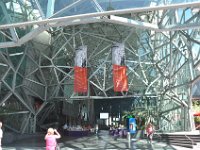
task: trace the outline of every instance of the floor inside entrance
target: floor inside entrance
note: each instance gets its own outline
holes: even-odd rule
[[[108,131],[101,131],[98,136],[94,135],[81,137],[77,138],[77,137],[62,136],[62,138],[58,140],[60,150],[107,150],[105,149],[112,150],[122,150],[126,149],[137,150],[189,150],[188,148],[184,148],[175,146],[167,145],[164,143],[154,141],[152,145],[149,144],[146,139],[131,139],[131,144],[129,144],[128,140],[125,138],[119,138],[116,140],[111,136],[108,133]],[[19,140],[13,143],[5,145],[3,145],[2,150],[45,150],[45,146],[44,135],[40,135],[35,137],[23,139],[24,140]]]

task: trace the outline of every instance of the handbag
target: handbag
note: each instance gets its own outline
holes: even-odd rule
[[[56,148],[56,150],[60,150],[60,147],[57,143]]]

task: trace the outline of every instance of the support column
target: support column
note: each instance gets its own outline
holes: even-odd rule
[[[193,108],[192,95],[192,87],[193,87],[191,83],[188,87],[188,113],[189,129],[190,131],[194,131],[195,130],[195,126],[193,113],[192,108],[193,110],[192,106]],[[190,77],[192,81],[194,78],[194,71],[192,57],[191,53],[189,53],[190,57],[189,55],[189,63]],[[192,41],[188,41],[188,42],[187,44],[189,49],[192,49],[191,42]]]
[[[189,93],[188,91],[189,94],[188,99],[189,97],[188,107],[189,105],[188,110],[188,115],[189,129],[191,131],[195,131],[196,130],[195,127],[194,118],[192,108],[193,110],[192,106],[193,108],[192,97],[192,87],[190,84],[190,87],[188,89]]]

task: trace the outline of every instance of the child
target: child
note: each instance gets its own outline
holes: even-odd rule
[[[148,123],[146,129],[148,141],[149,139],[150,143],[151,145],[152,143],[152,142],[154,131],[154,127],[152,123]]]
[[[46,146],[46,150],[56,150],[57,143],[56,139],[61,138],[61,136],[57,131],[56,129],[50,128],[49,128],[46,135],[45,134]],[[54,133],[55,131],[55,135]]]

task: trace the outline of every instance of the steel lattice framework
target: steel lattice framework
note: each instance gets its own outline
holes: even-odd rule
[[[63,101],[68,104],[74,100],[89,99],[104,99],[136,97],[135,106],[140,106],[142,103],[138,97],[155,97],[153,104],[156,109],[154,113],[159,123],[159,127],[164,131],[189,130],[194,130],[194,123],[192,113],[192,93],[199,92],[191,89],[199,79],[200,37],[199,24],[200,26],[200,10],[199,12],[200,1],[184,1],[180,2],[164,0],[147,1],[143,0],[135,1],[136,7],[132,8],[128,5],[121,9],[117,9],[118,5],[113,2],[106,2],[102,0],[74,0],[67,3],[61,8],[56,7],[56,2],[52,0],[38,1],[40,0],[1,0],[0,4],[0,115],[4,118],[6,127],[16,132],[23,133],[27,132],[32,133],[36,131],[36,125],[42,126],[47,116],[57,107],[55,102],[59,101]],[[113,88],[112,75],[111,48],[114,43],[124,43],[126,59],[125,62],[128,68],[128,78],[129,92],[114,93]],[[87,94],[81,95],[73,92],[74,58],[76,47],[87,44],[88,50],[87,66],[89,69],[89,90]],[[34,104],[35,97],[43,101],[40,109],[35,109]],[[122,4],[125,2],[119,0],[117,3]]]

